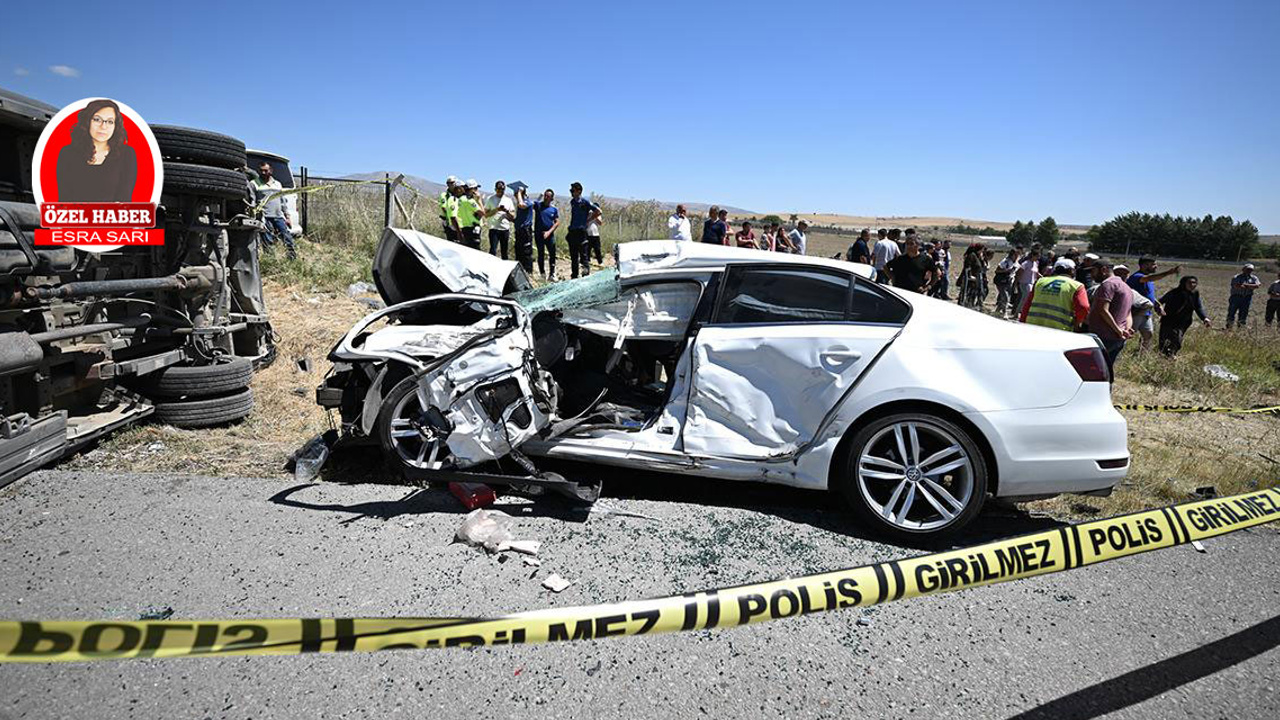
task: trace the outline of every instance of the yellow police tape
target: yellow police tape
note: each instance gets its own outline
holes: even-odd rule
[[[120,621],[0,621],[0,662],[55,662],[114,658],[257,655],[508,645],[729,627],[836,609],[866,606],[1054,573],[1225,534],[1280,519],[1280,490],[1268,489],[1235,496],[1205,500],[1057,528],[955,550],[802,577],[646,600],[577,607],[545,609],[492,618],[383,618]]]
[[[1272,406],[1249,408],[1238,408],[1199,406],[1147,405],[1130,404],[1126,405],[1114,405],[1116,409],[1121,410],[1184,413],[1220,413],[1243,414],[1280,414],[1280,406]]]

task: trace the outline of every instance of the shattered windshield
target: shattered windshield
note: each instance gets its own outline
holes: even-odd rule
[[[616,300],[619,296],[619,278],[617,270],[611,268],[583,277],[551,284],[511,294],[507,297],[523,306],[531,315],[548,310],[565,310],[591,306]]]

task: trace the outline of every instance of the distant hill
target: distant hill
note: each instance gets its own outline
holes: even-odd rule
[[[405,174],[405,183],[422,193],[431,196],[438,196],[444,189],[444,185],[415,175]],[[678,202],[682,202],[691,214],[698,214],[703,213],[710,207],[709,203],[682,201],[658,201],[660,205],[667,209],[674,209]],[[399,173],[392,171],[377,171],[379,172],[356,173],[343,176],[344,179],[361,180],[369,180],[380,179],[388,172],[394,179]],[[608,203],[623,204],[637,201],[637,198],[624,198],[602,195],[603,200]],[[752,215],[753,211],[737,207],[721,205],[726,210],[733,215]],[[563,193],[557,191],[557,197],[567,197],[567,191]],[[491,191],[491,187],[482,188],[486,193]]]

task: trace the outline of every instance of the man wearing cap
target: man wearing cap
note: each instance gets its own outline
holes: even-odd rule
[[[1141,336],[1140,350],[1145,350],[1154,335],[1154,315],[1163,316],[1163,309],[1159,302],[1154,282],[1171,274],[1180,273],[1180,264],[1164,272],[1156,272],[1157,266],[1156,259],[1149,257],[1144,257],[1139,259],[1139,271],[1134,273],[1127,278],[1127,284],[1136,291],[1152,302],[1152,310],[1146,313],[1136,325],[1135,329]]]
[[[1246,326],[1246,322],[1251,303],[1254,290],[1262,286],[1260,280],[1254,273],[1255,265],[1248,263],[1242,267],[1242,272],[1234,277],[1231,282],[1226,325],[1226,329],[1231,329],[1238,316],[1238,323],[1242,328]]]
[[[1075,279],[1084,284],[1087,293],[1091,294],[1097,283],[1093,280],[1092,266],[1100,259],[1098,255],[1091,253],[1085,253],[1076,271]]]
[[[471,179],[466,182],[464,192],[458,196],[453,223],[458,236],[458,243],[474,249],[480,249],[481,245],[480,234],[480,226],[483,215],[483,204],[479,196],[479,184],[475,179]]]
[[[1057,260],[1053,266],[1052,275],[1041,278],[1035,283],[1021,310],[1019,318],[1021,322],[1070,332],[1085,321],[1090,309],[1088,297],[1084,285],[1072,278],[1075,270],[1075,262],[1065,257]]]
[[[452,212],[455,204],[454,189],[459,183],[459,179],[455,176],[450,175],[446,180],[446,186],[439,196],[439,208],[440,218],[445,238],[453,242],[457,242],[456,233],[452,221]]]
[[[509,237],[516,210],[514,200],[506,194],[506,185],[504,181],[497,180],[494,187],[494,194],[486,200],[484,214],[488,228],[489,250],[490,255],[497,255],[500,245],[502,259],[507,260]]]
[[[593,218],[598,218],[600,214],[600,207],[583,196],[583,186],[578,182],[571,183],[570,222],[566,238],[571,260],[571,278],[579,277],[579,264],[581,264],[581,274],[590,275],[590,248],[587,238],[588,225]]]

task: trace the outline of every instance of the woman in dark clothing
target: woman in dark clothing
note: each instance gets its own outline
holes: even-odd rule
[[[1164,315],[1161,321],[1159,339],[1161,351],[1168,357],[1173,357],[1181,350],[1184,333],[1191,327],[1193,313],[1198,316],[1206,327],[1210,327],[1210,322],[1206,315],[1197,289],[1199,280],[1194,276],[1183,276],[1178,286],[1168,291],[1159,301],[1164,310]]]
[[[61,202],[128,202],[131,198],[137,175],[137,162],[134,150],[126,144],[126,133],[118,106],[112,100],[100,99],[91,102],[79,112],[77,122],[71,131],[71,143],[59,151],[56,170],[57,184],[57,199]]]

